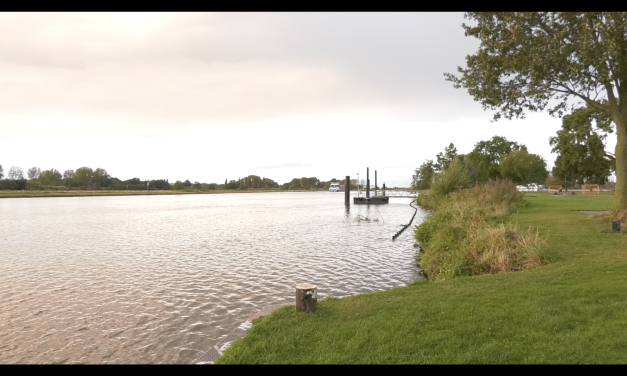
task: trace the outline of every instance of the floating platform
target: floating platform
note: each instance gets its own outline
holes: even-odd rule
[[[389,203],[389,197],[385,196],[375,196],[370,198],[364,197],[354,197],[354,204],[367,204],[365,205],[374,204],[385,204]]]

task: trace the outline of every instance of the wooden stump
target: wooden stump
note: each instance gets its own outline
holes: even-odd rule
[[[310,284],[301,284],[296,286],[296,308],[297,312],[315,312],[317,309],[317,286]]]

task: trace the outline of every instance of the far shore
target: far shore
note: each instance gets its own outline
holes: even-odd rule
[[[121,190],[117,191],[109,190],[69,190],[65,191],[59,190],[26,190],[22,191],[0,190],[0,198],[16,198],[39,197],[70,197],[93,196],[123,196],[146,195],[174,195],[197,194],[212,194],[235,193],[259,193],[282,192],[329,192],[325,189],[311,190],[293,190],[271,189],[255,189],[243,190],[236,189],[232,190],[161,190],[131,191]]]

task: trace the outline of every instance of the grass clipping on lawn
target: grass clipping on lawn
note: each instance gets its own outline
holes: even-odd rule
[[[420,266],[430,280],[440,280],[454,277],[513,271],[539,266],[547,263],[546,255],[547,247],[546,238],[540,235],[537,229],[520,230],[516,224],[504,224],[503,219],[524,203],[522,195],[511,181],[497,180],[484,185],[457,191],[443,196],[427,191],[419,196],[418,203],[422,206],[433,210],[435,214],[415,228],[415,238],[421,247]]]

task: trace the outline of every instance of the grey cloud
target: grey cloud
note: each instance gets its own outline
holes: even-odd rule
[[[461,24],[463,18],[461,14],[439,13],[358,13],[340,14],[282,13],[278,14],[247,14],[233,15],[231,23],[220,23],[225,29],[225,41],[215,44],[207,43],[201,49],[202,41],[209,33],[197,33],[179,46],[183,54],[208,62],[254,60],[286,61],[312,65],[333,65],[343,79],[342,87],[327,96],[329,103],[338,101],[350,107],[384,103],[424,111],[432,111],[434,105],[439,108],[435,111],[442,117],[456,117],[456,111],[450,111],[451,104],[457,102],[476,111],[480,109],[464,92],[453,89],[450,83],[444,81],[443,72],[454,72],[457,65],[463,65],[464,56],[472,52],[478,45],[475,41],[464,36]],[[238,28],[245,24],[244,32]],[[212,24],[208,16],[207,24]]]
[[[408,120],[442,120],[481,115],[481,108],[465,93],[444,80],[443,73],[463,63],[463,56],[473,51],[477,43],[463,35],[461,14],[433,13],[288,13],[177,14],[159,15],[159,21],[144,31],[132,29],[134,23],[119,20],[115,14],[94,15],[72,14],[4,14],[0,22],[0,65],[17,67],[23,76],[44,77],[46,82],[40,85],[9,82],[0,86],[0,108],[7,110],[23,109],[45,111],[59,108],[125,117],[142,118],[134,127],[156,132],[162,129],[175,129],[196,124],[210,124],[228,121],[255,121],[286,117],[380,110]]]

